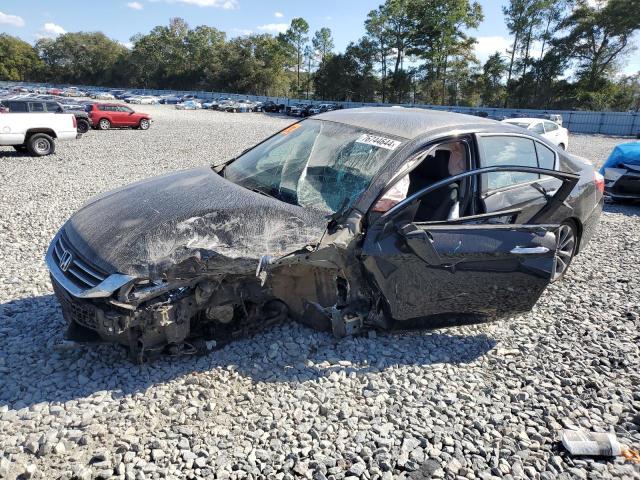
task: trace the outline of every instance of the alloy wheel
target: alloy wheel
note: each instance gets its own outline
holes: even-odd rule
[[[570,264],[574,254],[576,242],[576,238],[573,228],[567,224],[562,224],[559,229],[557,235],[558,238],[556,248],[554,262],[554,266],[552,278],[552,282],[559,280],[566,272]]]
[[[104,119],[102,119],[101,121],[100,119],[100,124],[99,124],[101,129],[105,130],[110,128],[110,123],[108,120]]]

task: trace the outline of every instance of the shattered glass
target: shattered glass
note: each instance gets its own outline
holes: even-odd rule
[[[351,205],[368,186],[373,178],[384,166],[388,159],[401,144],[399,140],[338,123],[309,120],[293,125],[259,145],[226,167],[224,174],[227,179],[235,183],[277,198],[288,203],[329,213],[334,213]]]

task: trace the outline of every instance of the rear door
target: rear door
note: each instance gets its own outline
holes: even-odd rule
[[[124,125],[131,126],[135,124],[135,119],[134,110],[126,106],[119,106],[116,107],[118,111],[119,121]]]
[[[391,317],[398,321],[417,319],[432,315],[448,313],[481,315],[492,318],[511,315],[527,311],[532,307],[552,278],[555,263],[556,235],[559,225],[536,224],[538,219],[545,218],[547,211],[556,208],[568,195],[579,178],[575,175],[529,167],[507,167],[484,168],[460,174],[432,185],[406,199],[373,222],[366,235],[362,250],[362,259],[372,281],[385,299]],[[483,213],[444,222],[414,222],[413,218],[422,197],[453,182],[500,172],[550,175],[560,180],[562,185],[532,217],[529,224],[517,223],[522,208],[516,207],[494,213]]]
[[[547,201],[548,196],[553,194],[559,187],[560,183],[555,177],[522,171],[498,171],[480,176],[480,201],[483,213],[495,213],[507,209],[518,208],[520,212],[516,221],[520,223],[527,223],[535,213],[541,209]],[[519,135],[478,135],[477,139],[481,167],[517,166],[553,170],[557,169],[557,154],[551,149],[529,136]]]

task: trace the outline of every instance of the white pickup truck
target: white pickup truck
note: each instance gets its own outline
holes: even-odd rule
[[[0,146],[13,146],[18,152],[27,152],[34,156],[42,156],[54,153],[55,149],[55,140],[71,140],[81,137],[77,132],[76,117],[72,114],[40,113],[0,113]]]

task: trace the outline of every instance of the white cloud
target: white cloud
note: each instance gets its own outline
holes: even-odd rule
[[[125,42],[119,41],[118,43],[128,49],[132,49],[134,45],[133,42]]]
[[[126,4],[127,7],[134,10],[142,10],[143,8],[143,4],[137,1],[133,1]]]
[[[274,14],[275,17],[278,18],[283,18],[284,16],[284,14],[282,12],[276,11]]]
[[[500,52],[503,56],[511,46],[511,40],[501,36],[488,36],[476,38],[477,42],[474,47],[476,55],[481,62],[487,61],[488,57],[496,52]]]
[[[171,3],[175,1],[181,3],[189,5],[193,5],[201,7],[209,7],[220,8],[226,10],[232,10],[238,8],[238,0],[167,0]]]
[[[4,24],[9,25],[16,27],[21,27],[25,25],[25,20],[21,17],[16,15],[6,14],[0,11],[0,24]]]
[[[267,32],[272,33],[284,33],[288,29],[289,25],[285,23],[268,23],[270,24],[261,25],[256,27],[258,30]]]
[[[326,15],[325,20],[330,21],[332,20],[332,17],[331,16],[327,16]]]
[[[65,29],[61,26],[51,22],[46,22],[43,26],[36,34],[37,39],[46,38],[54,38],[59,35],[67,33]]]

